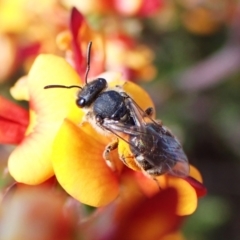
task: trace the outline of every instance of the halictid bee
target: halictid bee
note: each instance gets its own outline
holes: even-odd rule
[[[85,76],[85,84],[83,87],[77,86],[49,85],[44,87],[45,89],[52,88],[80,88],[77,97],[76,104],[81,108],[86,110],[87,114],[87,120],[96,125],[101,129],[106,132],[114,134],[117,138],[116,142],[109,144],[106,148],[104,155],[105,159],[109,161],[109,152],[118,147],[118,141],[123,141],[128,144],[133,158],[138,168],[144,171],[154,178],[157,176],[167,173],[175,176],[182,177],[188,176],[189,172],[189,167],[188,160],[178,140],[159,122],[152,119],[153,109],[149,108],[142,110],[140,106],[119,86],[114,89],[109,89],[106,79],[102,78],[98,78],[88,83],[87,78],[90,67],[90,52],[92,43],[90,41],[87,52],[87,68]],[[123,154],[119,153],[121,159],[127,166],[131,167]]]

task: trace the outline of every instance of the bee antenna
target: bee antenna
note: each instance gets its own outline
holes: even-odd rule
[[[78,88],[82,89],[83,88],[77,85],[66,86],[64,85],[48,85],[44,87],[44,89],[55,88]]]
[[[90,41],[87,48],[87,66],[85,74],[85,84],[87,84],[88,72],[89,74],[90,68],[90,58],[91,50],[92,42]],[[75,85],[68,86],[62,85],[48,85],[44,87],[44,89],[55,88],[78,88],[82,89],[82,87]]]
[[[87,66],[85,74],[85,84],[87,84],[88,72],[89,74],[90,68],[90,58],[91,50],[92,42],[89,42],[87,50]]]

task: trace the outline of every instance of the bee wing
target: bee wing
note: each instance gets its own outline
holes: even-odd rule
[[[125,141],[130,144],[131,144],[128,140],[128,136],[131,135],[137,136],[143,133],[141,129],[141,128],[134,126],[125,124],[118,121],[111,120],[105,119],[104,120],[103,124],[102,122],[102,127],[103,127],[107,130],[111,132]]]
[[[174,136],[168,135],[166,135],[162,134],[164,135],[158,137],[160,142],[161,143],[157,145],[159,146],[160,144],[160,150],[165,159],[165,161],[158,164],[164,164],[163,168],[169,169],[166,171],[171,175],[179,177],[185,177],[189,175],[189,166],[188,159],[182,148],[182,147],[178,141]]]
[[[131,112],[134,113],[134,120],[137,126],[137,129],[134,129],[134,132],[132,131],[133,134],[142,134],[142,136],[151,133],[153,134],[153,138],[157,139],[157,141],[161,143],[159,147],[162,154],[166,157],[166,161],[162,162],[162,158],[159,158],[159,163],[164,168],[168,169],[167,172],[171,175],[179,177],[185,177],[189,175],[189,165],[187,157],[184,152],[181,145],[177,139],[164,127],[154,120],[143,111],[139,105],[132,99],[128,97],[128,105]],[[152,158],[149,158],[148,161],[154,165],[157,163],[153,162]],[[152,126],[150,132],[145,129],[150,127],[148,126]]]
[[[148,142],[151,142],[151,147],[155,148],[152,152],[150,148],[146,150],[150,153],[144,155],[145,160],[157,168],[162,169],[163,173],[167,172],[168,174],[179,177],[184,177],[188,176],[189,172],[189,165],[188,160],[179,142],[167,129],[147,115],[131,98],[127,98],[126,102],[130,111],[132,117],[136,125],[130,125],[117,121],[106,119],[104,119],[102,126],[126,142],[134,148],[136,152],[140,152],[139,147],[129,140],[129,135],[136,136],[143,145],[149,146]]]
[[[144,157],[146,161],[157,168],[162,169],[162,171],[174,176],[180,177],[184,177],[188,176],[189,172],[189,165],[187,157],[184,152],[181,145],[175,137],[167,130],[165,130],[162,126],[155,124],[146,124],[144,128],[140,128],[135,126],[131,126],[109,120],[105,120],[103,126],[107,129],[126,142],[134,148],[136,152],[140,152],[138,146],[134,145],[133,142],[129,141],[129,135],[134,136],[140,139],[143,143],[147,145],[147,141],[153,143],[150,147],[158,148],[154,150],[148,149],[149,154],[146,154]]]

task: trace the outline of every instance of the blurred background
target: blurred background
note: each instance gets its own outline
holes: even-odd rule
[[[57,36],[68,28],[71,7],[76,6],[81,13],[85,16],[90,26],[94,29],[103,31],[106,36],[110,36],[107,51],[106,69],[114,69],[123,70],[126,76],[144,87],[152,97],[157,109],[157,117],[163,121],[181,141],[192,165],[196,166],[200,171],[204,180],[204,184],[208,190],[208,195],[200,200],[198,210],[188,218],[183,228],[186,239],[195,240],[231,239],[235,240],[240,239],[240,170],[240,149],[239,145],[240,131],[240,4],[233,0],[185,0],[131,1],[101,1],[93,0],[88,2],[65,0],[37,1],[23,0],[0,0],[0,95],[15,101],[10,94],[10,89],[20,77],[26,75],[35,57],[41,52],[57,54],[64,56],[64,52],[56,41]],[[1,175],[0,184],[1,190],[13,181],[6,172],[7,159],[14,146],[9,145],[0,145],[0,159]],[[127,55],[138,59],[143,58],[142,63],[124,65],[121,61],[117,61],[114,51],[120,47]],[[27,108],[26,102],[18,102],[17,103]]]

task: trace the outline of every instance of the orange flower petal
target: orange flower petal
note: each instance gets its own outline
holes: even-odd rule
[[[128,212],[114,225],[114,230],[111,237],[109,238],[117,240],[120,239],[125,239],[152,240],[159,239],[174,230],[178,227],[182,219],[176,215],[176,209],[178,202],[178,194],[174,188],[170,188],[165,190],[164,190],[151,198],[143,200],[136,202]]]
[[[12,153],[9,159],[9,170],[11,174],[18,182],[22,182],[28,184],[38,184],[44,181],[53,175],[52,165],[50,160],[52,148],[52,144],[56,134],[64,119],[72,109],[76,107],[75,104],[74,97],[76,93],[76,89],[44,89],[44,86],[51,84],[74,85],[79,85],[80,80],[78,75],[64,59],[51,55],[40,55],[36,60],[29,74],[28,79],[30,98],[30,105],[36,114],[36,126],[32,127],[32,131],[16,149]],[[80,121],[82,112],[79,108],[78,112]]]
[[[200,173],[197,169],[198,168],[193,167],[195,166],[190,165],[190,171],[189,175],[201,183],[203,182],[203,181],[202,177]]]
[[[175,177],[170,176],[166,176],[166,185],[168,188],[171,187],[177,189],[178,197],[178,205],[176,210],[176,214],[180,216],[188,215],[193,213],[196,210],[197,206],[197,195],[195,190],[188,182],[183,179]]]
[[[173,188],[176,189],[178,194],[178,202],[176,210],[176,214],[180,216],[188,215],[192,213],[196,210],[197,204],[197,194],[195,189],[189,182],[184,179],[175,177],[169,175],[165,175],[158,177],[157,178],[158,184],[159,182],[159,187],[156,181],[149,177],[145,176],[141,173],[136,173],[135,176],[142,190],[146,195],[151,197],[152,196],[159,192],[159,188],[160,186],[161,189]]]
[[[75,125],[69,121],[65,120],[59,131],[54,144],[52,160],[55,174],[62,187],[72,196],[78,200],[86,204],[98,207],[98,206],[102,206],[107,204],[114,199],[115,199],[119,192],[118,185],[118,181],[116,176],[106,164],[102,157],[104,146],[102,145]]]
[[[138,171],[140,172],[135,172],[134,175],[135,178],[138,183],[139,186],[142,191],[146,196],[151,197],[159,192],[159,185],[161,188],[163,187],[161,183],[158,184],[152,177],[146,175],[142,172]],[[158,178],[158,182],[160,182],[160,178],[163,178],[163,176],[159,177]]]

